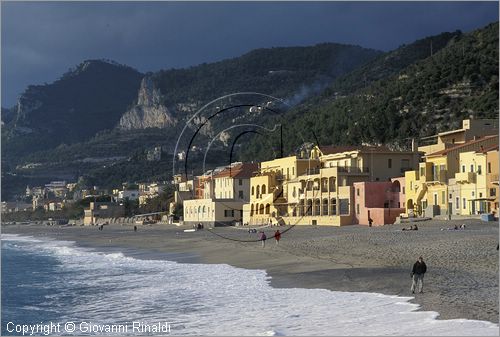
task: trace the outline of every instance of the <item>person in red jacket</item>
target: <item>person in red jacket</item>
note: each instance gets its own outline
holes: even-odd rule
[[[426,272],[427,268],[425,263],[423,259],[421,255],[413,266],[412,273],[411,272],[412,282],[411,290],[414,294],[418,287],[419,291],[417,292],[422,293],[423,291],[423,283],[424,275]]]
[[[274,237],[275,237],[276,244],[279,245],[280,237],[281,239],[281,234],[279,230],[278,229],[275,233]]]

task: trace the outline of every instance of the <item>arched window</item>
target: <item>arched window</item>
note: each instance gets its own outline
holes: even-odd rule
[[[401,191],[400,182],[397,180],[395,180],[392,184],[392,192],[399,192]]]
[[[252,186],[251,190],[251,194],[254,195],[254,186]]]
[[[299,216],[304,216],[305,212],[305,207],[304,200],[300,200],[299,205]]]
[[[331,199],[330,206],[330,215],[335,216],[337,214],[336,205],[336,199],[332,198],[334,199]]]
[[[308,198],[306,207],[305,212],[305,214],[309,216],[311,216],[312,215],[313,203],[311,199],[309,199]]]
[[[256,197],[259,198],[260,198],[260,186],[258,185],[256,189]]]
[[[265,214],[270,214],[270,204],[266,204],[265,209]]]
[[[254,205],[252,203],[251,205],[250,216],[253,216],[254,209]]]
[[[264,214],[264,204],[261,204],[260,207],[260,212],[258,213],[263,214]]]
[[[324,215],[324,216],[328,215],[328,199],[323,199],[322,210],[322,215]]]
[[[264,183],[262,186],[262,191],[261,189],[262,194],[266,194],[266,186]]]
[[[321,215],[320,210],[320,199],[315,199],[314,202],[314,214],[312,215]]]

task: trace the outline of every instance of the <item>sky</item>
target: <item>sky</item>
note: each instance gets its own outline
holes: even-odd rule
[[[255,48],[282,46],[303,46],[326,42],[346,43],[386,51],[427,36],[458,29],[467,32],[498,20],[498,2],[464,1],[433,2],[146,2],[16,2],[1,1],[1,107],[12,107],[28,85],[49,83],[60,77],[65,71],[87,59],[110,59],[133,67],[142,72],[184,67],[239,56]]]

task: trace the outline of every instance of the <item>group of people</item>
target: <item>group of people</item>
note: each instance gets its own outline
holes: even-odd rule
[[[267,239],[267,237],[264,231],[260,231],[259,234],[259,239],[262,243],[262,247],[264,248],[265,247],[265,243]],[[281,232],[278,230],[276,230],[275,234],[274,232],[275,243],[278,245],[281,238]]]
[[[414,225],[413,225],[409,227],[403,228],[402,231],[417,230],[418,230],[418,228],[416,224]]]
[[[459,226],[455,225],[454,227],[449,227],[445,229],[446,228],[441,228],[442,232],[444,230],[462,230],[466,228],[466,226],[467,225],[463,224]]]

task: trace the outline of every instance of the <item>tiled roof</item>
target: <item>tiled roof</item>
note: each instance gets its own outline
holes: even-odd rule
[[[369,152],[373,151],[374,152],[395,152],[386,146],[363,146],[355,145],[353,146],[321,146],[319,147],[323,155],[327,155],[346,152],[356,151]]]
[[[213,176],[215,178],[227,177],[238,178],[249,178],[255,175],[255,173],[258,169],[258,163],[241,163],[243,164],[236,165],[231,167],[231,166],[226,167],[225,169],[218,173]]]
[[[432,153],[426,155],[426,157],[446,155],[448,152],[463,148],[468,146],[474,144],[490,139],[494,138],[498,138],[498,136],[494,135],[492,136],[484,136],[484,137],[473,140],[471,140],[453,147],[442,150]]]
[[[478,151],[475,152],[479,153],[485,153],[496,150],[498,151],[499,149],[499,144],[495,144],[482,148]]]

